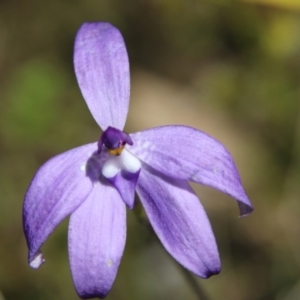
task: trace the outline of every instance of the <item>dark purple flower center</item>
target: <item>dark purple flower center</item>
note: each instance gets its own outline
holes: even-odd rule
[[[98,152],[100,155],[103,145],[107,148],[108,152],[113,155],[120,155],[126,144],[133,145],[133,143],[129,135],[128,134],[113,127],[109,126],[102,134],[98,142]]]

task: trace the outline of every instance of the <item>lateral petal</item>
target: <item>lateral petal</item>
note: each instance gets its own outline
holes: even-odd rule
[[[136,133],[130,135],[133,142],[132,146],[128,145],[128,149],[141,160],[157,170],[170,177],[188,181],[192,181],[213,187],[233,197],[238,200],[239,207],[241,216],[249,214],[253,211],[252,205],[243,188],[239,174],[231,155],[222,144],[208,135],[196,129],[190,127],[176,125],[178,126],[166,126],[158,127]]]
[[[114,281],[123,252],[126,238],[126,207],[115,188],[104,184],[100,183],[95,186],[92,192],[83,204],[71,215],[69,227],[69,256],[74,285],[79,296],[84,299],[98,297],[102,298],[106,296],[110,289]]]
[[[155,232],[168,252],[181,264],[186,268],[201,277],[206,278],[220,272],[220,261],[216,242],[207,216],[199,200],[186,182],[176,179],[166,178],[155,170],[143,167],[140,174],[137,186],[137,192]]]
[[[109,125],[121,130],[124,128],[129,105],[130,83],[129,64],[126,48],[121,34],[115,27],[108,23],[100,22],[98,23],[84,23],[80,28],[76,36],[74,54],[74,66],[77,80],[83,96],[88,106],[91,113],[98,124],[104,131]]]
[[[93,152],[97,150],[97,144],[93,143],[76,148],[54,157],[44,164],[38,171],[34,177],[25,196],[23,211],[23,223],[24,231],[29,249],[29,263],[34,268],[38,268],[44,261],[39,250],[49,235],[64,218],[71,213],[84,201],[91,191],[93,184],[92,176],[90,176],[88,171],[91,167],[86,167],[88,161],[92,156]]]

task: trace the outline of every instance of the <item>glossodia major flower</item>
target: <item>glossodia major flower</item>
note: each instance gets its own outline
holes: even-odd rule
[[[76,148],[54,157],[44,164],[35,175],[26,194],[23,209],[23,224],[29,250],[29,265],[37,269],[44,261],[40,248],[57,225],[70,214],[68,238],[69,259],[74,284],[78,295],[82,298],[105,297],[113,284],[124,249],[126,237],[126,206],[132,208],[134,204],[134,194],[137,193],[155,232],[166,249],[180,264],[203,279],[220,272],[220,261],[216,242],[207,216],[199,200],[189,185],[189,181],[213,187],[237,199],[241,216],[252,212],[252,206],[243,189],[239,175],[231,156],[221,143],[199,130],[185,126],[162,126],[127,135],[123,130],[128,112],[130,91],[130,79],[128,57],[122,36],[116,28],[107,23],[85,23],[79,30],[76,37],[74,55],[74,66],[79,86],[92,115],[103,131],[97,142]]]

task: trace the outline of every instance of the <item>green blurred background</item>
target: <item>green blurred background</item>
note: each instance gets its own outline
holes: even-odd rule
[[[109,21],[120,29],[126,41],[131,64],[131,104],[126,129],[130,133],[163,124],[183,124],[196,127],[219,139],[233,155],[241,174],[245,188],[255,207],[254,214],[239,220],[237,206],[232,199],[212,189],[193,185],[206,208],[216,236],[222,262],[222,273],[207,280],[195,278],[212,299],[249,300],[263,299],[288,300],[300,299],[300,66],[300,0],[294,0],[157,0],[53,0],[49,1],[27,0],[1,0],[0,5],[0,217],[0,300],[31,300],[78,299],[73,287],[68,263],[67,246],[67,219],[58,227],[43,247],[47,263],[36,271],[27,266],[27,249],[22,229],[21,213],[24,193],[37,168],[49,158],[66,150],[98,139],[100,130],[88,111],[76,82],[72,61],[74,37],[79,26],[86,21]],[[128,210],[128,236],[126,248],[116,281],[107,299],[175,299],[197,299],[176,264],[145,228],[138,222],[132,212]]]

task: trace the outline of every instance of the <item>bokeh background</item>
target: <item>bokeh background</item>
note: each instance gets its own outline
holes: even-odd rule
[[[254,300],[258,299],[293,300],[300,298],[300,0],[86,0],[0,0],[0,278],[0,300],[29,300],[78,299],[72,284],[67,252],[67,219],[58,227],[43,247],[47,262],[37,271],[27,266],[27,248],[23,234],[21,217],[23,197],[32,177],[39,166],[52,156],[74,147],[97,140],[101,132],[88,111],[76,82],[72,61],[74,37],[80,25],[87,21],[109,21],[120,29],[126,42],[131,64],[131,104],[126,130],[133,132],[160,125],[173,124],[190,125],[206,132],[220,140],[231,152],[240,171],[245,188],[255,208],[254,214],[240,220],[236,203],[229,197],[206,187],[194,186],[209,215],[216,237],[222,262],[222,273],[207,280],[194,277],[212,299]],[[144,226],[139,223],[133,212],[128,211],[128,237],[125,253],[113,288],[107,299],[123,300],[132,299],[198,299],[176,264]]]

